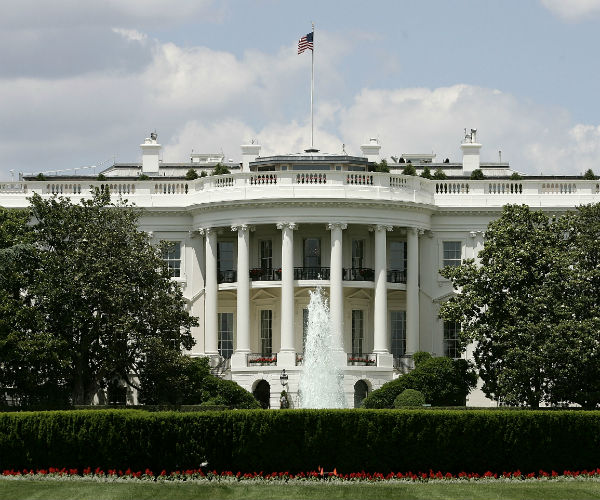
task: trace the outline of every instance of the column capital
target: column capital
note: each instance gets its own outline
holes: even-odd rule
[[[198,230],[197,230],[200,235],[207,236],[212,233],[215,233],[215,228],[210,227],[207,227],[203,228],[198,228]]]
[[[394,226],[390,225],[382,224],[377,224],[375,225],[369,226],[369,231],[373,232],[376,231],[385,231],[389,232],[393,230]]]
[[[483,235],[484,232],[480,230],[476,230],[478,231],[470,231],[469,234],[471,238],[476,238],[478,236]]]
[[[246,224],[235,224],[231,225],[231,231],[235,232],[236,231],[253,231],[255,230],[255,226],[250,225]]]
[[[292,230],[296,230],[297,228],[297,224],[293,222],[278,222],[276,225],[277,229],[283,230],[281,229],[287,228]]]
[[[335,222],[337,223],[328,223],[326,227],[327,230],[339,229],[343,230],[347,229],[347,224],[345,223],[339,223]]]
[[[195,229],[193,230],[189,230],[188,233],[188,239],[192,239],[197,237],[201,234],[200,233],[199,229]]]
[[[154,232],[152,231],[148,231],[146,232],[149,238],[152,239],[154,236]]]

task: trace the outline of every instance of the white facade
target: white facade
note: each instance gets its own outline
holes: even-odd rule
[[[452,353],[452,341],[444,341],[444,324],[438,317],[439,305],[453,293],[450,283],[439,275],[440,268],[459,259],[474,258],[482,247],[484,230],[506,203],[526,204],[555,214],[581,204],[600,202],[600,183],[579,178],[531,177],[512,181],[508,164],[488,164],[479,162],[479,147],[474,140],[462,144],[466,164],[431,163],[432,157],[414,163],[419,173],[424,165],[447,172],[449,179],[433,180],[401,175],[402,163],[390,163],[391,173],[368,172],[379,153],[379,144],[374,140],[363,146],[365,157],[309,153],[259,157],[260,145],[243,145],[243,164],[225,163],[234,174],[184,180],[188,168],[211,170],[218,161],[210,155],[193,155],[190,163],[166,164],[159,163],[156,137],[141,145],[145,153],[142,163],[116,165],[105,171],[106,182],[85,178],[56,178],[0,184],[0,206],[23,208],[34,191],[46,197],[58,193],[76,200],[90,196],[90,186],[107,186],[115,196],[121,195],[145,210],[140,224],[156,241],[171,240],[178,245],[169,260],[192,314],[199,318],[200,326],[192,330],[196,343],[191,354],[211,356],[216,370],[252,392],[266,381],[270,388],[270,407],[279,407],[280,373],[286,369],[293,406],[297,404],[297,390],[302,361],[304,312],[309,302],[308,291],[320,285],[329,296],[334,325],[341,330],[347,362],[344,380],[348,407],[354,406],[355,394],[361,399],[361,387],[372,391],[411,367],[411,354],[420,349],[438,356]],[[477,390],[468,399],[471,405],[492,404]],[[479,166],[489,178],[470,181],[468,174]],[[151,180],[137,180],[141,169]],[[447,324],[446,334],[453,332]]]

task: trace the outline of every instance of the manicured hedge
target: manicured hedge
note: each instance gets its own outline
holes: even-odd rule
[[[241,471],[307,471],[322,466],[325,470],[382,472],[443,470],[447,472],[524,471],[553,471],[592,469],[600,466],[600,412],[558,411],[332,410],[300,410],[278,411],[245,410],[193,413],[159,412],[152,413],[134,410],[102,410],[16,413],[0,413],[0,469],[64,467],[143,470],[148,467],[155,471],[197,468],[206,459],[211,469]]]

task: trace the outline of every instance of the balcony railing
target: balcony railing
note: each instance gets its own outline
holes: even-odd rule
[[[272,366],[277,364],[277,354],[275,353],[269,354],[255,353],[247,354],[247,366]]]
[[[367,268],[344,268],[343,271],[343,279],[347,281],[374,281],[374,270]]]
[[[373,353],[347,353],[347,366],[377,366],[377,355]]]
[[[281,281],[281,269],[270,269],[254,268],[249,270],[250,279],[254,281]]]
[[[225,271],[218,271],[217,276],[217,282],[220,283],[233,283],[237,281],[237,274],[235,270],[227,270]]]
[[[404,270],[388,270],[387,273],[387,282],[392,283],[401,283],[406,284],[406,271]]]
[[[294,280],[330,280],[330,267],[294,267]]]

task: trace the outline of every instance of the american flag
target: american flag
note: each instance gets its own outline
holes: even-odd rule
[[[311,32],[301,38],[298,43],[298,54],[302,54],[301,53],[308,49],[312,51],[313,49],[313,32]]]

